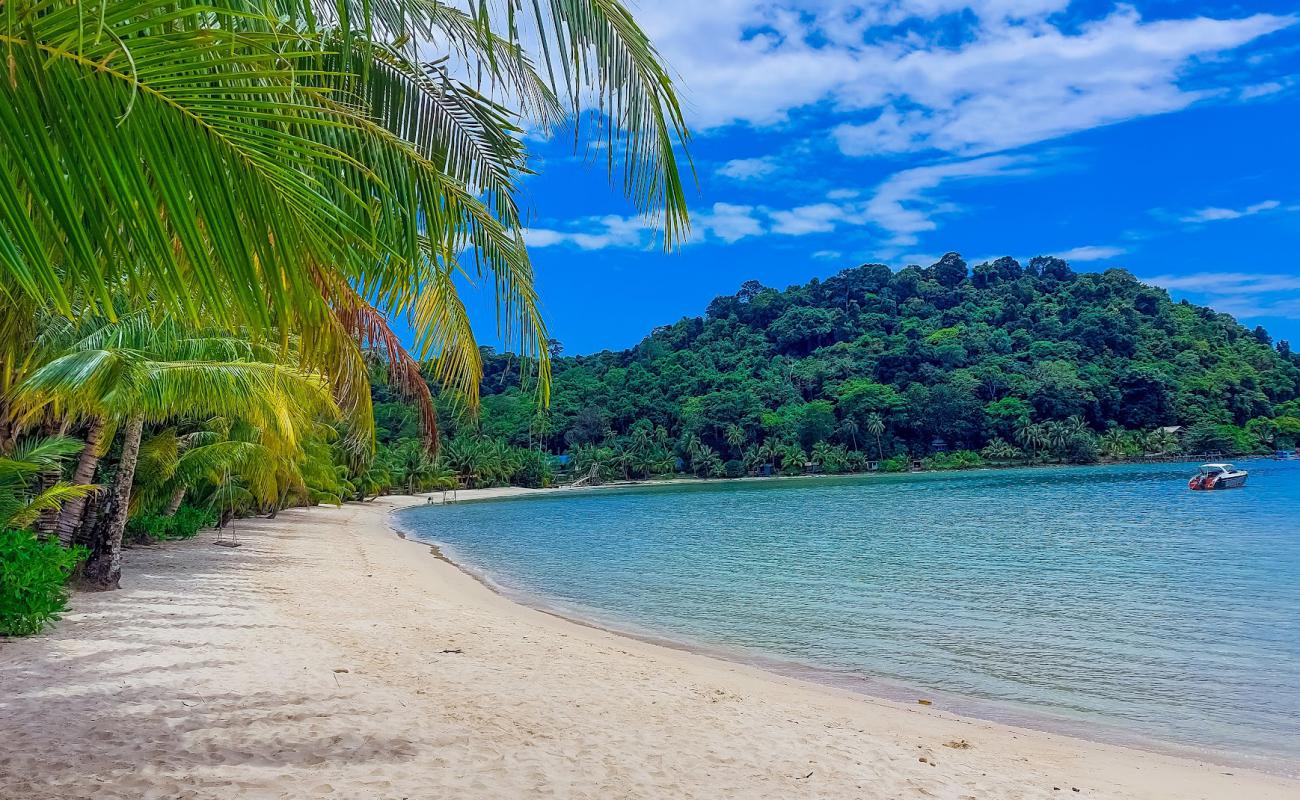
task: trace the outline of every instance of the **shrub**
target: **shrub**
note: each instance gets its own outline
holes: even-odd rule
[[[194,537],[202,529],[216,526],[217,516],[215,512],[209,509],[186,505],[182,505],[172,518],[172,524],[169,534],[169,538],[176,539],[186,539]]]
[[[210,510],[188,505],[182,505],[173,516],[148,513],[133,515],[127,522],[126,535],[130,541],[142,542],[186,539],[194,537],[202,528],[215,526],[216,522],[216,514]]]
[[[745,477],[747,473],[744,463],[738,460],[732,459],[724,463],[724,475],[728,478],[738,478]]]
[[[949,453],[937,453],[923,460],[923,465],[927,470],[950,470],[965,469],[982,466],[984,462],[980,454],[966,449]]]
[[[137,514],[129,518],[125,530],[124,537],[131,542],[147,542],[165,540],[171,524],[171,518],[156,514],[146,513],[148,514]]]
[[[903,472],[908,470],[910,466],[910,461],[908,456],[904,455],[897,455],[878,463],[878,471],[889,473]]]
[[[20,636],[38,633],[48,624],[58,619],[67,606],[67,579],[88,554],[84,547],[64,548],[58,542],[38,539],[34,532],[23,530],[1,530],[0,535],[0,635]]]

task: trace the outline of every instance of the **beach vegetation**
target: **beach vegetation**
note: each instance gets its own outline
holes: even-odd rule
[[[648,39],[619,0],[481,4],[469,13],[444,3],[386,2],[159,4],[107,0],[89,11],[74,0],[16,0],[5,5],[5,79],[0,81],[0,147],[11,156],[0,169],[0,424],[0,526],[32,532],[42,552],[86,546],[80,578],[90,588],[115,588],[127,543],[189,537],[198,527],[293,506],[343,502],[396,490],[551,482],[550,360],[561,352],[542,321],[518,203],[521,178],[530,172],[527,131],[545,135],[567,128],[577,147],[596,142],[610,176],[670,249],[687,235],[688,136],[672,80]],[[485,284],[494,302],[500,340],[518,352],[513,396],[495,390],[481,419],[487,367],[459,287]],[[441,419],[452,420],[452,436],[439,436]]]
[[[30,529],[0,528],[0,636],[23,636],[37,633],[59,618],[67,608],[68,578],[88,554],[83,547],[66,548],[53,540],[40,538]]]

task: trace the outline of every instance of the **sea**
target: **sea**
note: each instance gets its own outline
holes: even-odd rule
[[[639,637],[903,702],[923,700],[959,714],[1300,775],[1300,461],[1241,461],[1251,474],[1245,488],[1195,493],[1186,486],[1195,464],[1153,464],[699,482],[549,492],[518,498],[422,507],[399,513],[397,523],[408,535],[437,545],[450,559],[507,595],[548,611]]]

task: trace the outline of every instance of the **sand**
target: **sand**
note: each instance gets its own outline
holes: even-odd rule
[[[0,643],[0,798],[522,798],[1180,798],[1300,798],[1300,783],[1276,776],[950,716],[941,709],[873,699],[619,636],[514,604],[387,527],[388,515],[410,497],[331,509],[297,510],[237,524],[241,548],[216,547],[209,532],[194,541],[129,550],[121,592],[75,595],[73,612],[48,636]]]

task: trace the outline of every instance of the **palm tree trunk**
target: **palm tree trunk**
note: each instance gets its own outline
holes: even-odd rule
[[[51,538],[55,531],[60,512],[59,507],[52,507],[41,512],[35,525],[34,529],[42,539]],[[39,477],[39,492],[43,492],[52,488],[62,478],[62,470],[58,466],[42,471]],[[56,432],[56,428],[48,414],[42,425],[42,435],[51,436]],[[62,433],[66,423],[57,430]]]
[[[100,441],[104,426],[104,419],[96,417],[91,420],[86,433],[85,444],[79,458],[72,482],[76,485],[87,485],[93,482],[98,464]],[[86,506],[86,498],[74,498],[65,503],[59,515],[55,529],[60,543],[67,547],[72,544],[76,533],[81,524]]]
[[[174,490],[164,511],[163,517],[171,517],[175,515],[184,499],[187,489],[183,483]]]
[[[103,542],[98,542],[94,553],[85,566],[84,577],[94,587],[105,590],[118,588],[121,571],[122,538],[127,520],[136,464],[142,437],[144,421],[143,416],[135,416],[128,420],[124,434],[122,451],[109,500],[109,516],[104,527]]]

